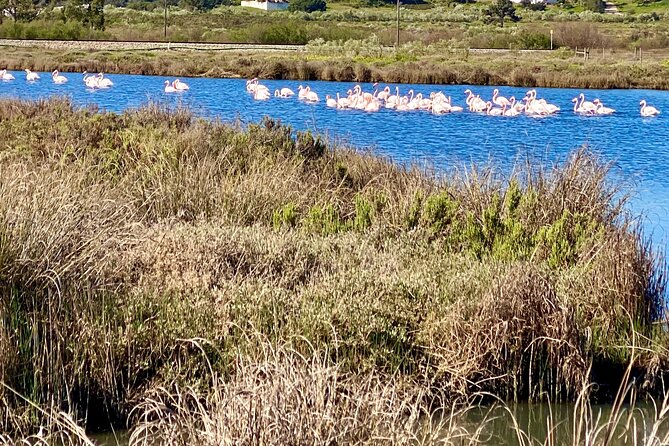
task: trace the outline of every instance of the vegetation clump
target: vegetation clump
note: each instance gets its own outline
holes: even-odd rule
[[[463,176],[434,177],[421,170],[330,143],[309,133],[299,133],[270,119],[245,127],[200,119],[184,109],[168,110],[156,104],[118,114],[76,108],[66,99],[42,101],[0,100],[0,329],[0,429],[6,433],[27,434],[62,410],[86,428],[131,423],[138,431],[163,436],[170,442],[187,431],[168,429],[169,420],[197,427],[211,442],[240,441],[256,429],[281,444],[287,440],[373,443],[392,431],[404,439],[436,407],[446,408],[481,391],[507,398],[575,400],[585,385],[596,384],[603,399],[615,392],[627,364],[633,363],[634,380],[653,393],[667,370],[666,334],[655,325],[663,316],[665,281],[661,264],[626,211],[623,191],[609,181],[609,165],[587,150],[578,148],[563,162],[545,168],[528,164],[507,177],[493,167],[473,167]],[[636,345],[637,356],[623,346]]]

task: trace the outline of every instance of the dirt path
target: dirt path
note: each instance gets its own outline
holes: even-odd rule
[[[19,47],[36,47],[48,49],[96,50],[110,50],[114,51],[125,50],[190,50],[213,51],[242,51],[295,52],[304,50],[304,46],[300,45],[274,45],[250,44],[193,43],[149,42],[107,41],[87,41],[43,40],[32,40],[0,39],[0,47],[4,46]]]

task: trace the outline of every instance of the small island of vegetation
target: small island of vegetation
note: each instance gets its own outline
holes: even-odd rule
[[[611,181],[608,164],[586,149],[577,149],[555,166],[520,160],[514,172],[501,172],[493,166],[474,166],[460,174],[439,175],[331,143],[309,132],[295,132],[270,118],[245,127],[200,119],[183,109],[167,110],[156,104],[118,114],[77,108],[64,99],[29,101],[2,99],[0,103],[0,397],[0,443],[10,444],[46,425],[69,443],[87,442],[83,429],[131,427],[131,444],[258,444],[332,444],[451,444],[459,438],[477,439],[484,431],[452,424],[460,409],[490,398],[565,401],[610,400],[630,382],[639,394],[661,396],[667,367],[667,331],[662,323],[665,291],[664,266],[624,207],[626,192]],[[584,428],[573,441],[610,435],[604,419],[591,424],[583,411]]]

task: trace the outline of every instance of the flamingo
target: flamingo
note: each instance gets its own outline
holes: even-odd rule
[[[187,84],[183,82],[178,79],[176,79],[172,82],[172,86],[178,91],[182,91],[189,90],[190,88]]]
[[[84,71],[83,76],[83,80],[87,87],[92,89],[99,88],[99,78],[95,76],[90,75],[87,71]]]
[[[660,110],[652,106],[647,105],[647,103],[645,99],[640,101],[641,110],[640,111],[641,116],[646,117],[652,117],[660,114]]]
[[[164,80],[164,92],[167,93],[174,93],[178,91],[173,87],[173,86],[167,79],[165,82]]]
[[[494,89],[493,93],[492,102],[500,107],[508,106],[510,105],[510,101],[505,97],[501,96],[499,96],[499,91],[498,89]]]
[[[516,108],[512,106],[511,107],[507,109],[506,105],[503,108],[503,116],[510,117],[514,117],[518,116],[521,112]]]
[[[29,69],[25,69],[26,75],[26,80],[32,82],[33,82],[40,79],[40,77],[37,73],[33,72]]]
[[[347,98],[340,98],[340,94],[338,92],[337,94],[337,104],[338,108],[348,108],[351,104],[350,100]]]
[[[503,115],[504,111],[503,109],[499,108],[493,108],[492,102],[488,101],[487,103],[486,101],[486,114],[490,116],[499,116]]]
[[[326,105],[329,107],[337,108],[338,106],[338,102],[330,95],[326,95]]]
[[[433,114],[438,114],[436,115],[448,113],[451,111],[449,105],[447,101],[438,96],[436,96],[433,100],[431,112],[432,111]]]
[[[255,91],[257,80],[257,78],[253,78],[246,81],[246,89],[247,91],[252,93]]]
[[[391,109],[396,107],[400,103],[399,88],[400,87],[396,87],[395,90],[395,95],[391,95],[387,97],[386,102],[386,108],[390,108]]]
[[[463,111],[463,107],[459,106],[454,106],[453,107],[452,102],[450,95],[447,99],[447,102],[449,106],[451,112],[461,112]]]
[[[0,80],[5,81],[10,81],[15,79],[15,77],[11,74],[9,72],[8,74],[6,69],[2,69],[4,70],[0,70]]]
[[[378,112],[380,108],[380,104],[379,103],[376,99],[373,99],[369,101],[368,100],[367,104],[364,109],[367,112]]]
[[[289,88],[283,88],[275,90],[275,97],[288,98],[289,98],[295,95],[294,91]]]
[[[585,115],[593,115],[596,113],[595,112],[588,109],[582,107],[579,100],[579,97],[575,97],[570,101],[574,103],[573,111],[578,114]]]
[[[305,98],[308,102],[318,102],[319,100],[319,99],[318,95],[314,92],[309,90]]]
[[[52,73],[52,79],[54,83],[58,84],[62,84],[68,82],[68,79],[62,75],[60,75],[58,70],[54,70]]]
[[[109,88],[113,86],[114,85],[112,81],[108,78],[104,78],[104,74],[102,72],[97,75],[97,81],[99,88]]]
[[[537,91],[534,89],[528,91],[524,100],[528,102],[525,107],[525,112],[531,114],[535,114],[548,115],[556,113],[560,111],[560,107],[553,104],[548,103],[545,99],[537,99]],[[529,105],[530,111],[528,111],[528,103]]]
[[[390,87],[388,86],[386,86],[382,91],[377,94],[377,98],[384,101],[388,101],[387,100],[390,95]]]
[[[257,87],[253,94],[253,98],[256,100],[266,100],[270,98],[271,96],[269,90],[265,89],[259,89]]]
[[[515,97],[511,96],[509,99],[510,103],[510,107],[514,110],[519,114],[525,111],[525,106],[521,103],[523,102],[517,102]]]
[[[364,100],[368,101],[372,101],[371,100],[376,98],[376,96],[378,93],[378,87],[377,89],[378,83],[374,83],[372,86],[376,88],[374,93],[370,93],[366,92],[362,93],[362,89],[358,86],[359,87],[359,91],[362,95]]]
[[[615,113],[616,111],[615,109],[604,106],[600,99],[597,98],[592,102],[597,105],[596,114],[601,115],[609,115]]]
[[[471,90],[468,89],[464,91],[468,95],[466,101],[466,102],[470,111],[477,112],[485,112],[487,108],[486,102],[481,99],[480,96],[474,94]]]
[[[587,101],[585,100],[585,96],[582,92],[578,97],[580,100],[579,108],[581,108],[585,110],[590,113],[595,114],[597,110],[597,105],[591,101]]]

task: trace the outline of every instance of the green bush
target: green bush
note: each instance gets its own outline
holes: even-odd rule
[[[551,43],[550,36],[544,33],[539,32],[523,31],[517,37],[512,45],[513,48],[518,49],[550,49]]]
[[[289,11],[302,11],[310,13],[317,11],[325,11],[327,6],[325,0],[291,0],[289,7]]]
[[[272,224],[274,229],[278,230],[284,227],[292,228],[296,226],[297,221],[298,217],[298,211],[296,203],[289,203],[274,211],[272,219]]]

